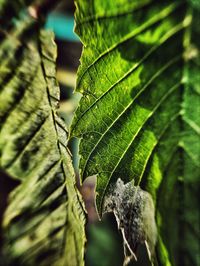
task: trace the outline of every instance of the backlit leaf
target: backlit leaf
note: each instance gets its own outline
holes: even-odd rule
[[[93,1],[77,0],[76,23],[76,31],[82,40],[84,47],[78,74],[77,90],[83,94],[71,128],[71,135],[81,138],[80,149],[80,167],[82,178],[92,175],[97,174],[97,206],[101,215],[105,198],[119,177],[126,183],[134,179],[134,185],[139,186],[150,193],[154,200],[158,231],[158,240],[156,250],[159,265],[198,265],[199,229],[198,179],[200,170],[199,166],[200,152],[200,113],[199,105],[200,99],[199,66],[200,62],[199,55],[199,8],[198,1],[163,1],[143,0],[139,1],[117,0]]]

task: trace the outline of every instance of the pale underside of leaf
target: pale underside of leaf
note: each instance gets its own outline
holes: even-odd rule
[[[9,32],[6,24],[0,26],[0,127],[0,167],[12,177],[20,180],[21,184],[11,193],[8,207],[4,216],[4,237],[3,253],[5,260],[4,265],[83,265],[83,252],[85,240],[84,231],[84,215],[83,204],[75,185],[75,176],[72,165],[70,154],[67,147],[68,134],[64,123],[57,113],[59,98],[59,89],[55,75],[56,46],[53,39],[53,34],[40,29],[40,22],[33,19],[28,13],[23,11],[22,19],[13,20],[9,26]]]

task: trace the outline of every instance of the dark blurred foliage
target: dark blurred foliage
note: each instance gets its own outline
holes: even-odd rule
[[[103,217],[102,221],[90,224],[87,229],[88,233],[88,240],[86,256],[86,266],[113,266],[111,265],[119,266],[123,266],[123,252],[122,237],[117,228],[116,220],[113,215],[109,214]]]
[[[4,172],[1,169],[0,171],[0,224],[2,224],[3,214],[5,210],[8,203],[8,196],[11,190],[12,191],[19,183],[19,181],[13,179]],[[2,241],[2,228],[0,225],[0,247],[1,249]]]

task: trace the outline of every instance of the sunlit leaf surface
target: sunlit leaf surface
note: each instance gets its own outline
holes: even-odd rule
[[[77,90],[83,94],[71,128],[72,135],[81,138],[80,149],[80,171],[83,179],[91,175],[98,174],[97,181],[97,206],[100,214],[106,197],[119,177],[126,183],[133,179],[135,185],[139,185],[145,190],[151,193],[155,203],[157,225],[159,234],[157,244],[156,252],[159,265],[198,265],[199,233],[199,211],[198,194],[199,188],[200,122],[199,47],[199,6],[198,1],[157,1],[149,0],[133,1],[123,0],[91,1],[77,0],[76,23],[76,31],[82,40],[84,47],[78,74]]]

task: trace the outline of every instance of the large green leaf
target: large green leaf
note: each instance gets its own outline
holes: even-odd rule
[[[57,112],[59,97],[59,89],[55,75],[56,46],[54,42],[52,33],[42,30],[40,21],[32,18],[27,11],[22,9],[19,18],[13,18],[8,24],[3,22],[0,26],[0,126],[0,167],[12,177],[21,181],[20,185],[11,193],[8,207],[4,216],[3,228],[4,238],[1,260],[2,265],[69,265],[76,266],[83,265],[83,253],[85,240],[84,231],[84,212],[81,198],[75,186],[75,177],[69,152],[67,148],[67,142],[68,136],[64,122],[58,117]]]
[[[199,13],[200,5],[198,1],[169,0],[163,1],[143,0],[139,1],[117,0],[96,1],[77,0],[76,23],[76,31],[79,35],[84,45],[80,68],[78,73],[77,90],[83,94],[71,128],[72,135],[81,138],[80,149],[80,171],[83,179],[91,175],[98,174],[97,183],[97,207],[101,214],[105,198],[118,179],[122,178],[125,183],[134,180],[134,185],[139,185],[145,190],[151,193],[154,200],[158,230],[157,258],[161,265],[197,265],[199,244],[198,188],[200,145],[200,120],[199,51],[198,40],[200,36],[198,27],[200,14]]]

